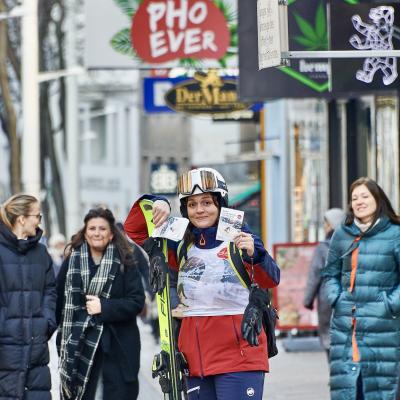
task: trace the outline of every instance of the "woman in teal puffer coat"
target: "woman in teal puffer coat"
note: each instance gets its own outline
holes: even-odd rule
[[[351,184],[349,211],[344,224],[335,233],[331,242],[326,266],[322,273],[326,281],[328,298],[334,310],[331,322],[331,400],[398,400],[400,366],[400,218],[395,213],[386,195],[376,182],[368,178],[360,178]]]

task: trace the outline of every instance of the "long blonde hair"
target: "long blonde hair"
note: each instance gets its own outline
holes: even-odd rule
[[[5,201],[0,207],[0,219],[8,228],[12,229],[14,226],[18,217],[22,215],[28,215],[31,209],[32,204],[40,202],[33,196],[26,194],[19,193],[14,195]]]

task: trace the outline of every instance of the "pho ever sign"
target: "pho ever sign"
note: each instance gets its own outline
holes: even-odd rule
[[[110,44],[115,51],[132,58],[132,64],[141,67],[172,67],[176,66],[193,67],[199,66],[206,67],[237,67],[237,21],[236,2],[232,0],[114,0],[115,3],[128,18],[130,22],[130,27],[124,27],[114,34]]]

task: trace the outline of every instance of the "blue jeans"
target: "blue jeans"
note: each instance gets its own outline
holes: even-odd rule
[[[243,400],[247,399],[256,400],[262,400],[264,381],[264,372],[260,371],[248,371],[244,372],[236,372],[209,376],[201,378],[197,377],[188,378],[188,400]]]

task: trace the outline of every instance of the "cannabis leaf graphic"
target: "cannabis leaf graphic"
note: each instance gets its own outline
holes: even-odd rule
[[[327,27],[326,16],[324,6],[322,1],[317,8],[315,18],[315,25],[314,27],[306,20],[297,13],[293,13],[298,26],[302,34],[300,37],[300,35],[294,36],[294,40],[301,45],[307,50],[311,51],[318,50],[328,50],[328,40]]]

